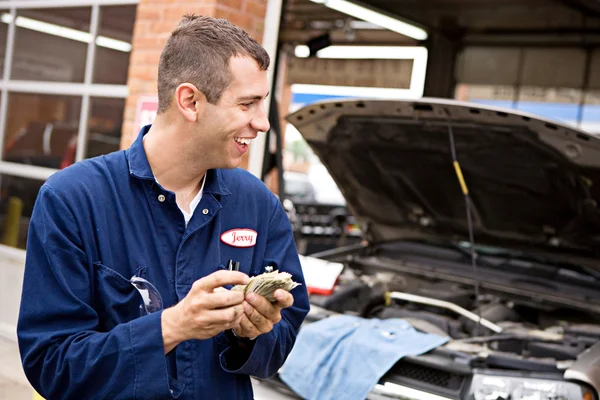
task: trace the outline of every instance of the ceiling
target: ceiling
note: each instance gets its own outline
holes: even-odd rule
[[[423,26],[430,34],[438,34],[464,46],[510,46],[514,45],[567,46],[581,46],[600,45],[600,1],[596,0],[361,0],[364,4]],[[281,38],[284,42],[299,43],[317,35],[329,32],[335,44],[394,44],[405,45],[416,44],[414,40],[389,31],[377,29],[350,29],[352,18],[309,0],[287,0],[284,11]]]

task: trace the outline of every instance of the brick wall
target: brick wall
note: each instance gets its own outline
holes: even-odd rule
[[[175,27],[182,16],[187,13],[193,13],[199,15],[207,15],[219,18],[225,18],[245,30],[260,42],[262,38],[267,0],[140,0],[137,10],[137,16],[134,30],[128,80],[129,94],[126,103],[124,121],[122,131],[121,148],[127,148],[135,138],[135,120],[138,101],[139,97],[156,96],[157,90],[156,85],[158,62],[161,51],[170,33]],[[247,166],[247,154],[242,166]]]

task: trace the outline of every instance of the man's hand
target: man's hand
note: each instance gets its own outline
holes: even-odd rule
[[[226,285],[247,284],[249,280],[248,276],[240,272],[223,270],[215,272],[194,282],[190,291],[184,299],[175,306],[163,311],[161,322],[165,355],[181,342],[191,339],[208,339],[226,330],[238,325],[244,314],[244,294],[240,292],[224,290],[214,290]]]
[[[246,301],[243,302],[244,312],[238,324],[233,326],[233,330],[236,335],[240,337],[254,338],[262,334],[270,332],[275,324],[281,320],[281,310],[293,305],[294,298],[289,292],[279,289],[273,293],[277,301],[273,304],[261,296],[255,293],[249,293],[246,297]]]

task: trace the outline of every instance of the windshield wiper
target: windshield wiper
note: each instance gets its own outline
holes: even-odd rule
[[[597,284],[600,280],[600,272],[588,266],[568,263],[564,262],[556,262],[538,255],[532,255],[516,251],[512,251],[505,249],[486,246],[475,246],[475,259],[478,266],[496,269],[509,270],[515,272],[526,273],[537,277],[541,277],[550,279],[557,278],[564,278],[580,282],[595,283]],[[471,261],[471,248],[468,242],[456,242],[429,240],[417,240],[418,243],[439,248],[453,250],[460,254],[465,261]]]
[[[527,270],[527,272],[536,276],[551,278],[560,276],[579,281],[588,282],[596,282],[600,281],[600,272],[584,265],[580,265],[563,262],[556,262],[538,255],[530,255],[519,252],[512,252],[503,249],[476,247],[475,251],[478,256],[477,258],[479,265],[488,267],[501,268],[510,268],[517,271]],[[456,244],[452,246],[470,258],[470,250],[461,244]]]

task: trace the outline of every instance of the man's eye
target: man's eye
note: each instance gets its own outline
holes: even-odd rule
[[[248,102],[250,103],[243,103],[241,104],[242,106],[247,108],[251,107],[254,103],[252,102]]]

